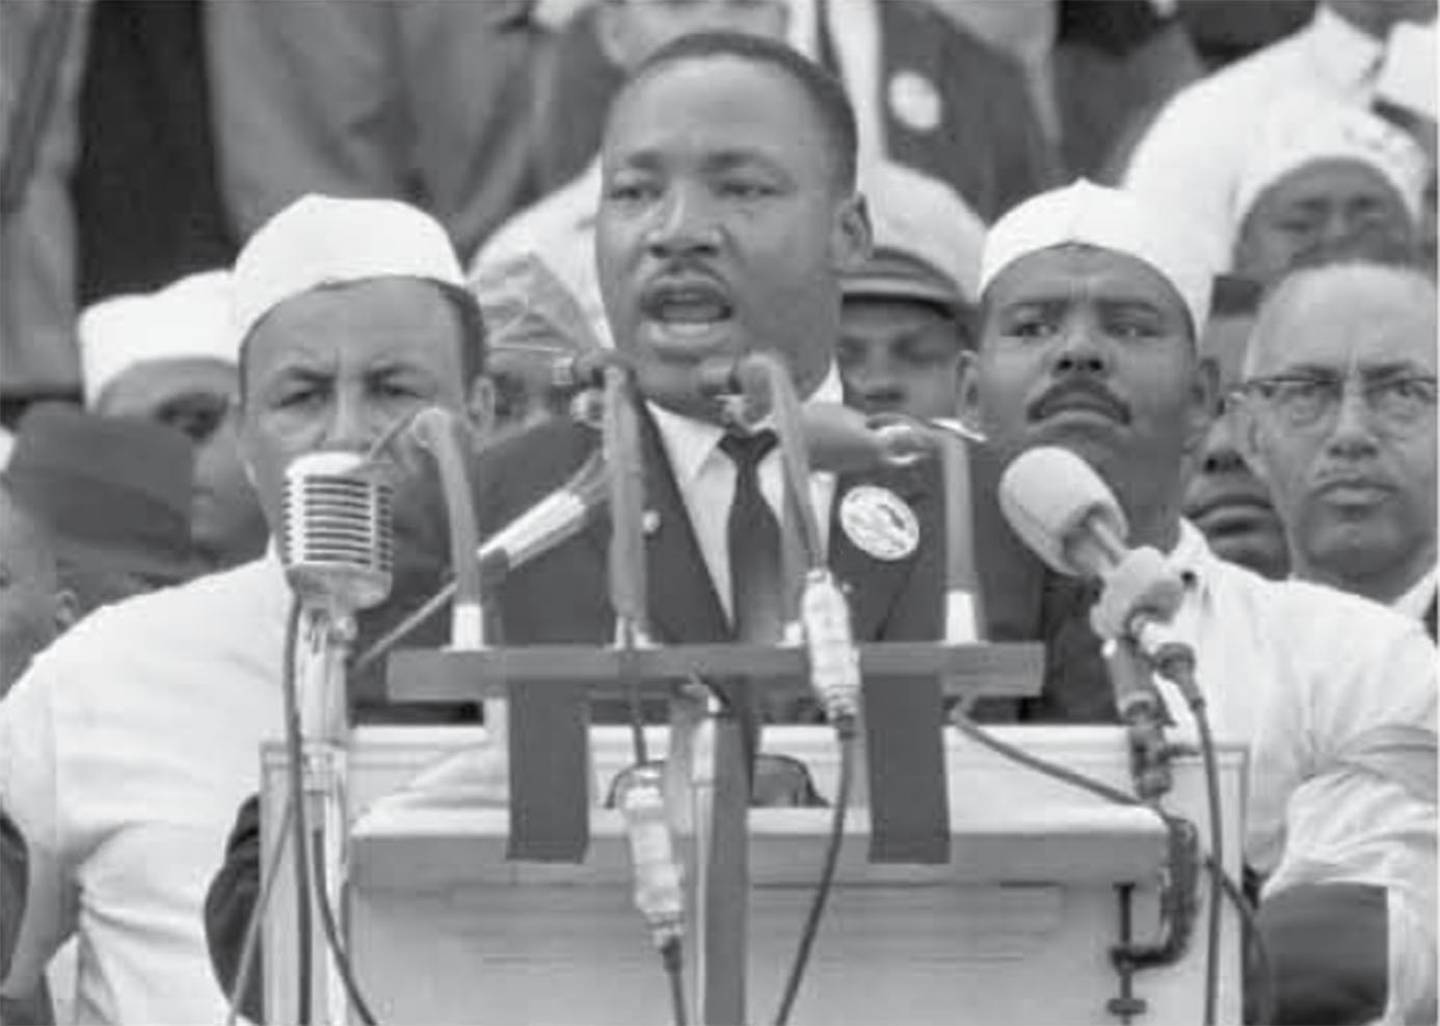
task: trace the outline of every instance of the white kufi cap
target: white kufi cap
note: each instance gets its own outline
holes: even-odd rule
[[[386,199],[350,199],[308,194],[275,215],[252,235],[237,259],[234,271],[234,331],[242,343],[264,316],[286,300],[318,288],[379,278],[417,278],[464,290],[463,274],[448,235],[434,218],[407,203]]]
[[[224,269],[190,275],[152,293],[117,295],[86,307],[77,321],[85,406],[93,409],[107,386],[128,369],[147,362],[175,359],[209,358],[232,364],[237,362],[238,346],[231,322],[231,273]]]
[[[1214,271],[1207,258],[1201,234],[1186,227],[1174,211],[1156,211],[1133,193],[1100,186],[1081,178],[1068,186],[1040,194],[1013,208],[991,228],[986,239],[981,261],[979,290],[982,296],[997,276],[1016,261],[1032,253],[1068,244],[1088,245],[1121,253],[1141,260],[1170,282],[1188,309],[1197,338],[1208,318]]]
[[[1406,132],[1363,107],[1349,103],[1297,94],[1275,107],[1239,175],[1236,186],[1234,223],[1237,241],[1241,227],[1262,194],[1285,177],[1311,163],[1328,160],[1357,161],[1375,170],[1396,190],[1413,219],[1418,222],[1429,166],[1419,146]]]

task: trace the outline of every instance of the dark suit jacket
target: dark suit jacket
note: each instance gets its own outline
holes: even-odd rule
[[[874,559],[853,544],[837,521],[831,523],[829,565],[849,591],[857,640],[919,640],[941,637],[944,560],[941,493],[936,470],[926,467],[859,478],[848,474],[837,480],[836,502],[861,481],[889,488],[910,503],[920,526],[920,543],[912,556],[892,563]],[[607,591],[608,518],[601,517],[583,533],[515,573],[502,588],[497,627],[502,644],[576,643],[611,644],[615,629]],[[944,790],[926,797],[912,776],[941,767],[939,687],[885,688],[884,681],[867,681],[867,730],[882,736],[907,735],[906,745],[881,745],[895,754],[889,774],[871,784],[872,802],[889,805],[892,843],[875,854],[893,860],[933,860],[945,851]],[[652,421],[642,417],[647,509],[658,514],[658,527],[647,538],[647,571],[652,631],[659,642],[730,641],[730,631]],[[492,533],[552,491],[588,458],[600,440],[595,431],[567,420],[548,423],[486,451],[473,467],[477,513],[483,534]],[[520,775],[536,786],[577,797],[584,817],[586,765],[586,703],[567,689],[548,688],[511,701],[511,742]],[[205,910],[207,935],[216,976],[227,989],[233,984],[245,932],[258,891],[260,826],[254,798],[242,810],[227,847],[225,862],[208,892]],[[389,623],[434,591],[411,574],[389,605],[384,618]],[[262,1013],[259,973],[254,972],[241,1008],[256,1022]],[[567,859],[581,855],[562,839],[540,857]],[[539,744],[522,740],[534,727],[541,731]],[[382,720],[384,714],[368,705],[369,719]],[[914,722],[932,725],[916,735]]]

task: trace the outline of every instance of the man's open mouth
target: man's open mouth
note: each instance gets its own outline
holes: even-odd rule
[[[727,294],[718,285],[705,281],[663,282],[649,288],[642,297],[641,312],[644,318],[666,335],[681,340],[688,338],[703,339],[720,326],[727,324],[733,317],[733,307]]]

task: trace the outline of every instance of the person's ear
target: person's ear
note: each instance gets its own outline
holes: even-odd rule
[[[863,195],[857,192],[842,202],[836,212],[831,239],[832,263],[837,270],[842,272],[856,269],[869,259],[873,243],[873,231],[867,203]]]
[[[958,400],[957,416],[963,426],[974,433],[983,434],[983,419],[981,412],[979,389],[979,356],[978,351],[968,348],[961,352],[957,369],[959,380],[957,388]]]
[[[1184,454],[1193,456],[1204,444],[1215,418],[1219,399],[1219,368],[1214,359],[1207,356],[1198,359],[1192,377],[1189,392],[1185,423]]]
[[[54,595],[53,610],[54,625],[57,636],[66,632],[81,616],[80,602],[75,592],[67,587],[60,587]]]
[[[475,440],[475,448],[479,448],[494,432],[496,420],[496,390],[489,375],[479,374],[472,380],[466,400],[465,409],[467,424]]]

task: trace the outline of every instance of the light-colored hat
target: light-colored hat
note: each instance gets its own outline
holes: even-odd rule
[[[1311,163],[1324,160],[1354,160],[1374,169],[1396,190],[1413,218],[1418,221],[1428,169],[1423,152],[1409,134],[1363,107],[1351,103],[1296,94],[1275,107],[1237,179],[1233,220],[1237,235],[1261,194],[1284,178]]]
[[[93,409],[107,386],[124,372],[142,363],[171,359],[210,358],[234,365],[239,351],[231,324],[231,275],[227,269],[189,275],[156,292],[113,296],[89,306],[78,319],[77,330],[79,339],[85,406]]]
[[[861,184],[871,217],[876,257],[899,253],[930,268],[952,284],[964,301],[974,303],[978,298],[980,260],[986,229],[983,221],[949,184],[889,160],[864,173]],[[846,277],[846,294],[853,294],[857,280],[866,276],[865,269]]]
[[[979,292],[983,294],[997,276],[1017,260],[1032,253],[1066,244],[1083,244],[1119,252],[1143,261],[1168,281],[1188,308],[1195,333],[1202,331],[1208,314],[1214,270],[1208,260],[1201,234],[1187,227],[1174,211],[1156,211],[1133,193],[1100,186],[1081,178],[1070,185],[1035,196],[1011,210],[992,227],[986,239],[981,264]]]
[[[1432,120],[1437,119],[1437,23],[1433,20],[1424,24],[1407,21],[1396,22],[1388,37],[1384,60],[1377,76],[1376,85],[1377,98],[1422,115]]]
[[[234,266],[234,331],[241,344],[265,315],[286,300],[317,288],[378,278],[413,278],[432,281],[464,292],[464,276],[450,240],[438,222],[414,206],[390,199],[352,199],[308,194],[276,214],[250,237]]]

